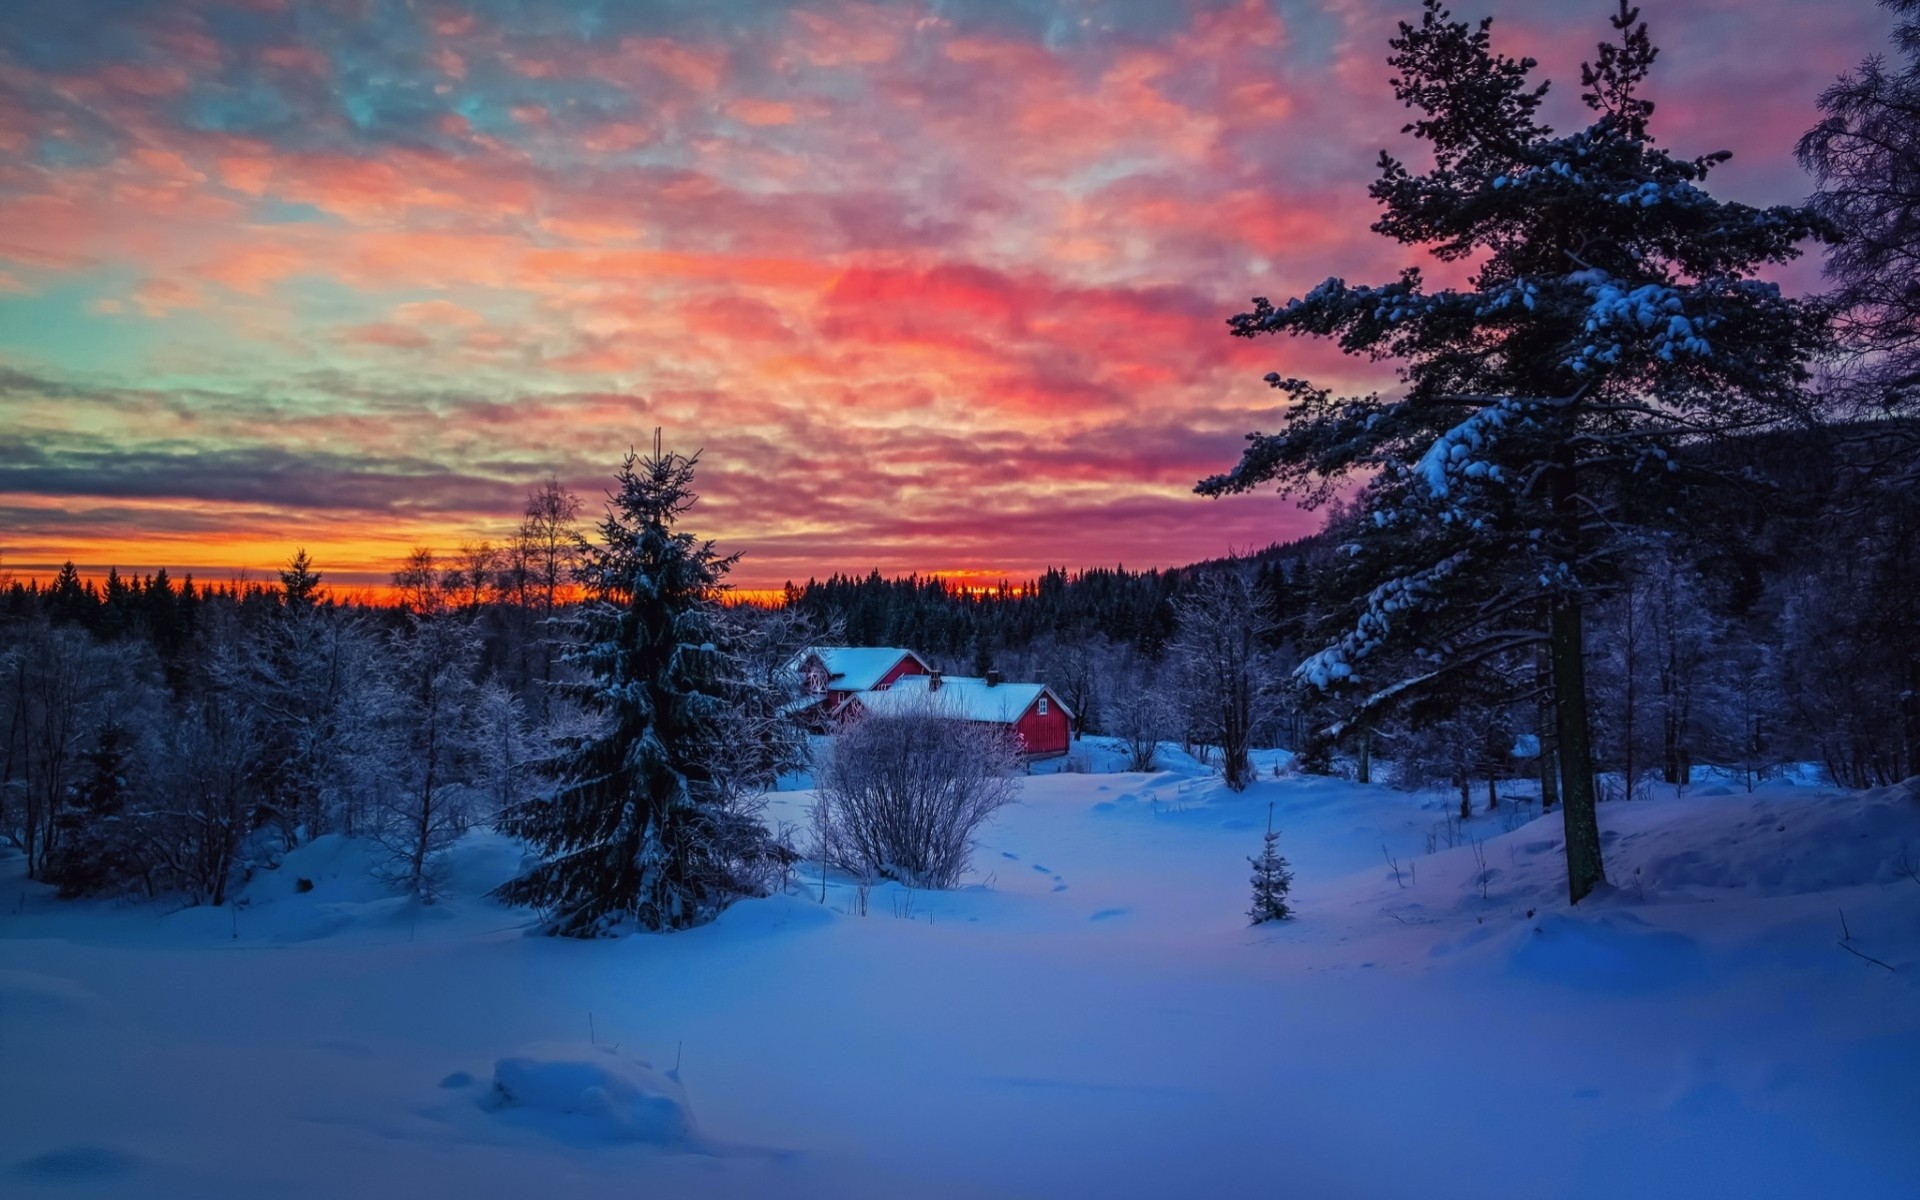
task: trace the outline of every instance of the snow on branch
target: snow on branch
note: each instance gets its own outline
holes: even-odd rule
[[[1405,613],[1423,608],[1440,585],[1469,560],[1469,553],[1461,551],[1413,574],[1395,578],[1373,589],[1366,598],[1364,608],[1353,629],[1330,646],[1306,658],[1293,672],[1294,678],[1323,691],[1354,677],[1354,665],[1385,643],[1395,620]]]
[[[1680,290],[1667,284],[1650,283],[1631,288],[1602,269],[1591,268],[1570,273],[1568,282],[1583,287],[1590,301],[1584,331],[1592,337],[1566,360],[1567,367],[1583,375],[1620,362],[1629,340],[1649,337],[1653,354],[1670,363],[1677,353],[1705,359],[1712,351],[1704,333],[1718,322],[1714,317],[1695,318],[1687,315]]]
[[[1444,433],[1421,458],[1414,469],[1434,498],[1446,499],[1457,480],[1466,480],[1502,483],[1506,478],[1500,465],[1480,455],[1491,447],[1499,434],[1510,423],[1526,417],[1527,403],[1509,398],[1493,406],[1478,410]]]

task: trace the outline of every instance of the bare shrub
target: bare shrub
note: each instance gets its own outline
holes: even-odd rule
[[[1000,808],[1014,801],[1019,756],[1010,739],[1001,730],[948,716],[934,703],[854,717],[839,733],[820,779],[817,825],[823,852],[836,866],[860,876],[893,879],[913,886],[943,888],[955,885],[967,867],[975,832]]]
[[[1157,754],[1172,722],[1168,703],[1149,672],[1143,668],[1130,673],[1124,688],[1109,705],[1113,720],[1114,731],[1121,740],[1127,756],[1127,770],[1131,772],[1149,772],[1154,770]]]

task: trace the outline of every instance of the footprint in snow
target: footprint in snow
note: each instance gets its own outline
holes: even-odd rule
[[[1051,891],[1056,893],[1068,890],[1068,885],[1056,879],[1055,885],[1052,887]]]
[[[1003,851],[1001,853],[1002,858],[1011,861],[1018,861],[1019,856],[1013,852]]]
[[[1039,864],[1034,864],[1032,868],[1035,872],[1047,873],[1051,873],[1049,868]]]
[[[1129,915],[1131,911],[1128,907],[1117,907],[1098,910],[1089,917],[1089,921],[1096,922],[1105,921]]]

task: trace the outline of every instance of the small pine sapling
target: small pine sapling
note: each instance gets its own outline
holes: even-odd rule
[[[1253,889],[1252,904],[1248,914],[1253,925],[1290,918],[1292,911],[1287,900],[1293,878],[1286,859],[1279,854],[1277,847],[1279,834],[1272,826],[1272,806],[1270,802],[1268,823],[1262,854],[1248,859],[1254,870],[1251,880]]]

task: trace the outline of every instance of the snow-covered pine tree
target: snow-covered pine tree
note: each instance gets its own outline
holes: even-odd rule
[[[1250,923],[1256,925],[1272,920],[1282,920],[1290,917],[1293,911],[1287,901],[1293,878],[1288,862],[1277,850],[1279,834],[1272,826],[1272,806],[1270,802],[1268,823],[1262,853],[1247,860],[1255,868],[1252,877],[1252,904],[1249,911]]]
[[[1787,424],[1801,416],[1804,364],[1825,335],[1818,310],[1751,276],[1759,265],[1787,261],[1824,223],[1800,207],[1755,208],[1712,198],[1699,183],[1727,154],[1681,159],[1653,146],[1647,127],[1653,106],[1638,94],[1657,52],[1625,0],[1612,22],[1618,36],[1581,72],[1593,124],[1559,137],[1536,118],[1546,87],[1529,83],[1534,61],[1494,53],[1488,20],[1472,28],[1429,0],[1421,21],[1391,40],[1394,94],[1420,115],[1407,128],[1431,148],[1432,168],[1418,173],[1386,153],[1371,193],[1385,210],[1373,229],[1444,261],[1474,263],[1468,287],[1430,290],[1416,267],[1384,286],[1351,286],[1336,277],[1277,308],[1262,297],[1229,324],[1238,337],[1283,332],[1336,338],[1345,352],[1401,361],[1402,394],[1338,397],[1301,380],[1267,376],[1291,401],[1279,434],[1255,433],[1235,470],[1200,482],[1200,493],[1220,496],[1274,483],[1312,505],[1335,496],[1355,475],[1366,480],[1356,554],[1373,554],[1374,577],[1347,632],[1298,668],[1308,682],[1366,684],[1372,705],[1547,643],[1551,664],[1571,897],[1576,902],[1604,880],[1595,808],[1582,637],[1583,607],[1610,582],[1618,529],[1676,523],[1685,517],[1684,488],[1709,473],[1697,449],[1737,433]],[[1362,679],[1367,659],[1384,646],[1413,641],[1415,674]]]
[[[715,615],[725,576],[735,561],[677,526],[696,498],[691,486],[697,458],[663,451],[657,431],[651,454],[628,453],[598,530],[598,543],[583,545],[575,578],[585,592],[572,644],[563,658],[579,675],[563,687],[603,722],[562,749],[554,765],[561,780],[554,795],[516,803],[497,822],[502,831],[528,840],[544,856],[539,865],[496,890],[504,901],[545,909],[548,933],[570,936],[612,935],[629,921],[650,930],[685,928],[706,921],[753,885],[749,876],[766,850],[766,831],[728,808],[723,791],[734,782],[725,767],[736,753],[737,672],[728,669]]]
[[[383,642],[369,618],[351,607],[337,605],[319,588],[321,577],[303,550],[281,571],[282,599],[245,630],[239,684],[254,710],[262,745],[260,786],[268,798],[262,815],[277,825],[289,846],[329,832],[357,832],[370,798],[369,776],[378,773],[381,715],[369,706],[385,694],[377,682]]]

